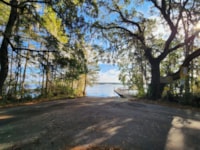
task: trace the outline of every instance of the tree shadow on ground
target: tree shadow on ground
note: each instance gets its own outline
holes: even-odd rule
[[[0,131],[0,136],[6,136],[6,132],[12,136],[16,136],[16,138],[3,138],[0,143],[0,146],[12,142],[12,149],[33,149],[42,150],[49,149],[56,150],[63,149],[70,150],[103,149],[116,148],[126,150],[156,150],[167,149],[174,150],[179,148],[186,149],[200,149],[198,142],[200,139],[200,117],[199,113],[188,111],[174,109],[167,107],[123,100],[114,98],[108,99],[83,98],[83,99],[60,101],[24,107],[31,113],[24,114],[23,118],[9,122],[4,122]],[[13,115],[17,118],[24,110],[17,109],[17,112],[11,109],[3,113],[5,114]]]

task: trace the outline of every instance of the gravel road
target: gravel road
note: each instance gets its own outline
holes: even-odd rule
[[[86,97],[82,98],[61,100],[46,102],[24,106],[20,106],[11,108],[0,108],[0,149],[11,150],[85,150],[92,149],[99,150],[166,150],[200,150],[200,113],[193,111],[173,108],[136,101],[129,101],[128,99],[114,98],[99,98]]]

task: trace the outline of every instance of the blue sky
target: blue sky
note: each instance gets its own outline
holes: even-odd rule
[[[116,65],[104,63],[100,63],[99,66],[100,67],[99,78],[98,82],[106,82],[106,83],[110,82],[115,83],[119,83],[120,81],[119,82],[118,77],[120,72],[118,66]]]
[[[99,65],[101,69],[101,72],[106,72],[112,69],[118,69],[118,66],[116,65],[105,63],[100,63]]]

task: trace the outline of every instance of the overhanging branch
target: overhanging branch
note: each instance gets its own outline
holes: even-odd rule
[[[200,55],[200,48],[197,49],[192,53],[186,57],[185,61],[183,62],[182,66],[187,67],[189,66],[191,61],[197,57],[199,57]]]
[[[27,48],[17,47],[14,46],[8,38],[6,38],[6,39],[13,50],[13,51],[24,50],[33,52],[44,53],[53,52],[57,52],[59,51],[53,50],[40,50]]]
[[[163,77],[167,79],[167,78],[171,77],[173,81],[176,80],[180,79],[180,72],[182,67],[186,67],[189,68],[190,62],[194,59],[200,56],[200,48],[197,49],[192,53],[186,57],[186,58],[180,67],[178,71],[166,77]]]
[[[106,30],[117,29],[122,30],[130,34],[130,36],[132,36],[139,40],[143,45],[144,43],[144,39],[138,34],[133,33],[133,32],[126,28],[122,26],[115,25],[111,24],[105,25],[103,26],[99,24],[94,24],[93,26],[97,28]]]
[[[165,58],[166,56],[167,55],[172,52],[180,48],[184,47],[187,43],[192,42],[199,33],[200,31],[195,32],[193,35],[192,35],[186,39],[185,40],[184,42],[180,43],[175,46],[171,48],[166,51],[165,51],[160,55],[159,59],[161,60]]]
[[[140,33],[142,33],[142,30],[140,26],[137,22],[133,21],[130,20],[125,17],[121,11],[118,5],[116,5],[117,9],[118,10],[112,9],[110,7],[110,10],[119,14],[123,22],[132,24],[133,25],[137,27]]]
[[[24,4],[29,3],[49,3],[52,1],[50,0],[29,0],[19,3],[21,4],[16,4],[10,3],[4,0],[0,0],[0,2],[1,2],[9,6],[13,7],[20,8],[24,6]]]

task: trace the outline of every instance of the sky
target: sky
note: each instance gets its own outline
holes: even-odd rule
[[[120,83],[119,79],[118,81],[118,76],[120,72],[118,67],[117,65],[102,63],[99,64],[100,70],[99,75],[98,82],[103,83],[101,82],[106,83]]]

